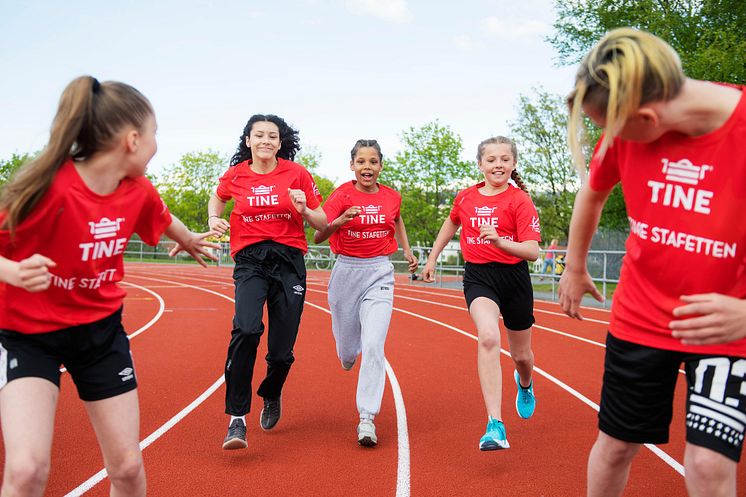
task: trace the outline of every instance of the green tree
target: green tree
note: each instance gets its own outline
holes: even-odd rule
[[[314,147],[306,147],[304,151],[296,155],[295,162],[304,166],[310,171],[322,197],[325,201],[335,188],[333,181],[325,177],[318,174],[318,170],[322,159],[322,154]],[[306,238],[309,243],[313,245],[313,235],[315,230],[308,225],[306,228]]]
[[[402,212],[406,222],[408,235],[411,243],[420,243],[430,244],[434,241],[456,193],[466,183],[470,183],[476,176],[476,167],[460,158],[463,149],[461,137],[452,131],[449,126],[440,124],[437,120],[417,128],[411,127],[401,134],[403,150],[398,152],[393,161],[386,162],[380,178],[381,182],[391,186],[402,194]]]
[[[557,20],[554,25],[556,33],[548,39],[558,52],[559,62],[564,65],[577,63],[596,41],[607,31],[617,27],[630,26],[648,31],[667,41],[680,55],[685,73],[693,78],[746,84],[746,63],[743,55],[746,51],[746,3],[742,0],[556,0]]]
[[[162,198],[173,214],[181,220],[193,231],[201,232],[207,230],[207,203],[214,192],[220,176],[225,170],[228,159],[214,151],[203,151],[186,153],[180,159],[178,163],[166,167],[163,172],[151,176],[151,180],[158,190]],[[224,212],[224,218],[228,216],[232,207],[230,204]]]
[[[518,171],[524,179],[539,213],[542,225],[542,239],[549,240],[553,238],[567,240],[574,201],[580,183],[567,146],[567,112],[564,98],[539,88],[534,90],[534,97],[520,95],[518,117],[511,125],[511,131],[517,142],[519,153]],[[603,211],[600,226],[612,230],[625,230],[628,224],[621,188],[617,186],[612,192]],[[585,155],[590,157],[592,144],[599,138],[601,130],[586,119],[585,123],[588,142]]]
[[[13,153],[9,159],[0,160],[0,185],[4,185],[10,178],[22,165],[34,157],[34,155],[28,154],[22,154]]]
[[[511,132],[518,145],[518,157],[517,170],[530,190],[532,198],[539,212],[542,226],[542,238],[548,240],[554,238],[562,240],[567,238],[574,199],[579,185],[579,179],[573,167],[566,140],[567,115],[562,97],[551,94],[540,88],[534,90],[534,97],[520,95],[518,117],[511,125]]]

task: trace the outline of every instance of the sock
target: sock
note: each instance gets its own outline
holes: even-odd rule
[[[245,416],[231,416],[229,423],[229,427],[231,425],[234,420],[238,419],[241,420],[244,425],[245,425]]]

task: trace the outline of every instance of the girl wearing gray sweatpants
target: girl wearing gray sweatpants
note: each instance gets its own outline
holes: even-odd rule
[[[356,401],[360,419],[357,430],[358,444],[370,447],[377,445],[377,437],[373,421],[380,409],[385,381],[385,360],[384,349],[393,303],[394,268],[388,256],[397,250],[397,240],[401,244],[411,272],[417,269],[417,260],[411,253],[404,224],[400,214],[401,196],[394,190],[376,182],[383,166],[380,147],[375,140],[358,140],[351,152],[350,168],[355,174],[356,179],[340,186],[330,195],[323,208],[331,221],[326,229],[315,233],[314,240],[318,244],[328,238],[333,252],[338,255],[329,281],[328,299],[332,315],[332,329],[336,344],[337,354],[345,371],[352,369],[358,356],[362,354],[358,379]]]

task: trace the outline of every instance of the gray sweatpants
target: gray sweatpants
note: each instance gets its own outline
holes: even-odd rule
[[[352,363],[362,351],[357,389],[356,402],[361,418],[373,419],[379,412],[385,384],[385,364],[384,347],[392,312],[394,283],[394,267],[387,257],[360,258],[338,255],[329,281],[328,298],[332,316],[332,329],[336,342],[337,354],[341,361]]]

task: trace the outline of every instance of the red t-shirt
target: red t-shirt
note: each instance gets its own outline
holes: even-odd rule
[[[349,208],[353,206],[359,206],[363,209],[361,214],[345,224],[332,234],[330,238],[330,246],[334,253],[352,257],[367,258],[390,255],[397,250],[397,243],[394,236],[395,230],[395,222],[400,216],[401,197],[399,193],[388,187],[379,184],[379,190],[375,193],[367,193],[359,191],[355,186],[354,180],[338,187],[329,197],[324,205],[324,209],[330,222],[338,217]]]
[[[492,224],[501,238],[517,242],[532,240],[540,241],[540,226],[538,214],[528,194],[508,183],[508,189],[498,194],[489,196],[479,192],[479,188],[485,186],[485,181],[461,191],[456,197],[450,215],[450,219],[461,226],[460,244],[464,260],[473,263],[482,263],[497,262],[509,264],[515,264],[523,260],[497,248],[487,240],[479,239],[481,224]]]
[[[311,175],[303,166],[278,157],[278,163],[275,169],[267,174],[256,173],[250,167],[250,161],[244,161],[228,169],[221,178],[216,192],[218,197],[225,202],[235,198],[235,204],[230,217],[231,234],[230,241],[232,257],[244,247],[261,241],[270,240],[300,249],[305,253],[307,249],[303,218],[294,207],[288,194],[288,188],[304,190],[306,196],[307,208],[316,209],[320,204],[322,198]]]
[[[132,234],[137,233],[148,244],[155,245],[172,220],[170,213],[153,186],[145,177],[123,179],[113,193],[102,196],[91,191],[81,179],[71,160],[67,160],[60,168],[50,188],[31,213],[18,226],[12,242],[8,230],[0,230],[0,255],[14,261],[19,261],[37,253],[48,257],[58,264],[50,270],[52,278],[50,287],[45,291],[32,293],[8,284],[0,284],[0,328],[30,334],[52,331],[97,321],[115,312],[121,305],[126,292],[117,283],[123,279],[123,253]]]
[[[621,181],[631,228],[618,286],[613,300],[610,330],[614,336],[632,342],[663,349],[746,357],[746,339],[721,345],[703,346],[684,346],[672,336],[668,324],[673,319],[672,310],[681,305],[680,296],[713,292],[746,299],[746,223],[743,216],[746,211],[746,95],[740,86],[742,97],[735,111],[722,127],[706,135],[691,137],[671,132],[652,143],[638,143],[615,139],[602,161],[594,155],[590,165],[590,188],[599,191],[608,190]]]

